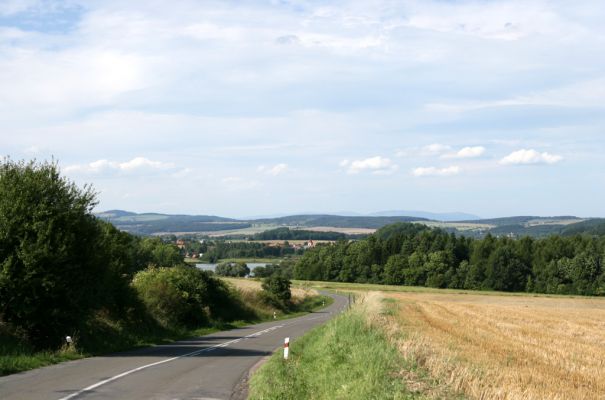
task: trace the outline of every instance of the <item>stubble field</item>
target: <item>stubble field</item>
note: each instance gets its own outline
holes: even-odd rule
[[[412,361],[443,385],[473,399],[605,399],[605,299],[591,298],[540,297],[468,294],[445,294],[413,292],[387,293],[387,309],[383,327],[405,358]],[[408,385],[418,385],[418,376],[403,373]]]

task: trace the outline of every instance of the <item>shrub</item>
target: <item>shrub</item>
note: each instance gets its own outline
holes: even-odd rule
[[[149,312],[158,322],[165,326],[176,326],[195,327],[208,323],[210,319],[214,320],[227,321],[245,317],[248,311],[234,291],[230,290],[226,284],[218,279],[213,278],[208,272],[186,266],[162,268],[151,267],[146,270],[138,272],[133,279],[133,286]]]
[[[229,262],[225,263],[218,264],[216,268],[215,273],[220,276],[235,277],[244,277],[250,274],[250,270],[246,263],[238,262]]]
[[[289,307],[291,298],[291,292],[290,288],[291,282],[286,278],[278,275],[274,275],[264,279],[262,284],[263,294],[266,301],[275,306],[284,309]]]

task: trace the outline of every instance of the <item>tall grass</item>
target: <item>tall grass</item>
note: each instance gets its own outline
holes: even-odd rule
[[[357,307],[331,320],[325,325],[315,329],[291,345],[290,360],[284,361],[281,351],[277,353],[253,376],[250,387],[250,400],[269,399],[345,399],[349,400],[384,399],[414,399],[420,397],[407,389],[398,374],[404,360],[380,329],[376,329],[369,324],[367,318],[367,307]]]

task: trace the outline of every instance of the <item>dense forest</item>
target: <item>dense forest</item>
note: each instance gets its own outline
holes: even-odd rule
[[[365,240],[354,242],[341,241],[332,246],[319,246],[306,252],[294,267],[294,279],[423,286],[441,288],[472,289],[560,294],[605,295],[605,237],[584,235],[578,235],[566,237],[555,236],[539,239],[524,237],[520,239],[499,238],[489,235],[483,239],[473,239],[416,224],[399,223],[384,227]]]

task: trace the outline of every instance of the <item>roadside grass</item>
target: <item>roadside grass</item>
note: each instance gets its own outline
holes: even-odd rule
[[[115,316],[102,311],[98,312],[84,324],[80,331],[66,333],[73,337],[75,343],[71,346],[65,346],[58,350],[38,351],[15,331],[0,323],[0,376],[6,375],[76,359],[168,343],[178,340],[200,336],[219,331],[242,327],[252,324],[274,320],[274,310],[278,319],[288,319],[310,312],[331,304],[332,298],[325,296],[313,295],[295,299],[291,308],[285,311],[275,309],[262,302],[259,295],[252,290],[244,291],[240,290],[241,300],[254,311],[253,316],[249,319],[237,321],[212,321],[210,325],[191,329],[180,327],[164,328],[143,312],[131,310],[125,315]]]
[[[17,337],[4,331],[0,327],[0,376],[40,367],[61,362],[82,358],[81,354],[73,349],[66,346],[57,351],[36,351],[33,347]]]
[[[250,400],[327,399],[359,400],[374,399],[422,399],[435,397],[425,395],[424,390],[430,391],[434,384],[416,365],[403,358],[395,344],[391,342],[374,318],[384,313],[393,313],[377,300],[367,301],[367,296],[355,305],[352,309],[338,316],[322,326],[316,328],[291,344],[289,360],[284,360],[282,351],[278,351],[253,376],[250,383]],[[408,385],[410,376],[414,376],[416,381]],[[412,386],[419,381],[423,383],[419,386]],[[459,398],[455,396],[446,398]]]

